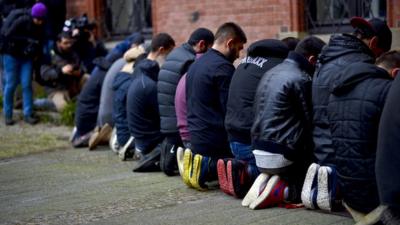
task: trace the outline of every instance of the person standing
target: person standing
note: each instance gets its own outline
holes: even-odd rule
[[[5,121],[5,125],[12,125],[16,122],[13,119],[13,108],[14,94],[19,81],[22,87],[23,103],[23,109],[24,121],[30,124],[35,124],[39,121],[33,114],[32,72],[33,64],[33,60],[41,54],[43,35],[43,25],[47,12],[46,6],[42,3],[36,3],[30,10],[19,14],[10,22],[10,26],[3,26],[1,32],[6,42],[3,50],[4,56],[3,60],[4,66],[4,87],[3,94],[4,98],[3,105]]]

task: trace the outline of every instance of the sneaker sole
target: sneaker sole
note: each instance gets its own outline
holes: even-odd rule
[[[192,187],[190,180],[190,177],[192,169],[192,153],[190,149],[186,149],[184,152],[183,161],[183,174],[182,179],[185,184],[189,187]]]
[[[256,179],[248,192],[242,201],[242,206],[249,207],[250,204],[255,200],[256,200],[259,195],[261,183],[262,184],[266,182],[267,182],[270,176],[269,175],[265,173],[261,173]]]
[[[119,152],[119,148],[117,142],[116,130],[115,127],[112,131],[111,138],[110,136],[109,146],[112,151],[116,154],[120,153]]]
[[[268,198],[268,197],[271,192],[273,188],[277,183],[280,179],[279,176],[275,175],[269,179],[267,184],[265,188],[262,192],[249,206],[250,209],[256,209],[260,207],[266,198]]]
[[[119,157],[122,160],[120,161],[125,161],[127,157],[126,158],[126,153],[129,147],[134,140],[134,137],[131,136],[127,142],[123,147],[118,153]]]
[[[233,171],[234,173],[232,166],[232,160],[229,160],[227,163],[227,176],[228,190],[230,193],[232,195],[236,197],[237,197],[237,193],[236,195],[235,190],[233,182],[234,182],[233,179]]]
[[[77,131],[77,127],[75,126],[74,126],[69,138],[69,142],[72,142],[75,136]]]
[[[223,159],[219,159],[217,163],[218,183],[219,181],[220,188],[223,192],[229,195],[231,195],[233,194],[229,191],[228,186],[229,186],[228,183],[226,169],[225,161]]]
[[[183,177],[184,169],[183,163],[184,161],[184,149],[182,147],[178,147],[177,152],[177,161],[179,173],[181,177]]]
[[[329,194],[329,189],[328,184],[329,186],[328,176],[329,178],[328,169],[327,171],[328,168],[324,166],[321,166],[318,172],[318,182],[317,201],[318,207],[323,210],[331,211],[331,206]]]
[[[201,187],[201,185],[199,181],[200,179],[201,167],[203,156],[196,154],[194,157],[193,161],[192,172],[190,178],[190,182],[193,188],[194,188],[201,191],[207,190],[205,188]]]
[[[315,163],[314,163],[312,164],[311,164],[307,171],[301,194],[301,198],[302,202],[306,208],[315,209],[316,206],[313,203],[311,193],[312,188],[314,180],[317,175],[319,167],[319,165]]]

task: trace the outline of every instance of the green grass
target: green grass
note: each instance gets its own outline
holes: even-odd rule
[[[18,156],[28,155],[28,154],[41,152],[46,151],[51,151],[56,149],[65,148],[69,146],[65,140],[59,140],[56,136],[49,133],[43,133],[39,134],[31,132],[28,132],[23,129],[23,131],[17,134],[12,132],[8,133],[4,133],[0,138],[1,145],[0,146],[0,159],[10,158]]]
[[[72,101],[67,104],[67,105],[63,110],[61,113],[61,122],[63,125],[70,126],[74,126],[74,119],[76,107],[76,101]]]

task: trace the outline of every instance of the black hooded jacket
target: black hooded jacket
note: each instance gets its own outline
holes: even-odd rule
[[[187,43],[185,43],[179,47],[175,49],[167,56],[166,60],[162,66],[158,78],[158,97],[160,117],[161,133],[178,133],[177,121],[174,102],[175,96],[176,88],[180,79],[187,71],[189,66],[195,59],[196,51],[195,53],[194,48]]]
[[[307,61],[305,57],[295,52],[290,52],[288,58],[282,63],[267,72],[261,80],[256,92],[255,101],[255,114],[254,123],[251,130],[253,146],[255,149],[264,150],[272,153],[279,154],[292,161],[305,161],[301,159],[309,159],[311,154],[310,148],[311,138],[311,77],[314,67]]]
[[[329,89],[331,93],[327,109],[334,150],[335,150],[335,162],[342,194],[346,203],[353,209],[366,213],[372,210],[379,205],[375,176],[375,163],[377,146],[378,128],[380,119],[386,96],[391,84],[392,79],[386,71],[374,65],[360,62],[347,66],[339,75],[338,80],[334,81]]]
[[[234,74],[230,85],[227,106],[227,113],[225,119],[225,126],[228,133],[229,141],[234,141],[248,144],[251,145],[251,136],[250,132],[254,119],[254,113],[253,104],[256,91],[258,84],[265,72],[282,62],[287,56],[289,50],[285,44],[278,40],[267,39],[255,42],[248,49],[247,56],[241,61]]]
[[[30,9],[14,9],[9,15],[4,22],[4,25],[1,29],[1,37],[4,41],[2,51],[7,54],[13,55],[14,57],[27,58],[32,59],[40,55],[42,43],[45,37],[44,32],[43,26],[39,26],[34,24]]]
[[[378,135],[378,144],[376,162],[376,176],[381,205],[400,208],[400,180],[398,177],[398,171],[400,171],[400,152],[397,147],[400,146],[400,140],[399,136],[400,132],[400,106],[399,102],[400,96],[400,72],[398,72],[396,77],[392,84],[385,103],[380,122]]]
[[[132,136],[135,137],[135,144],[139,143],[139,146],[144,146],[148,147],[153,145],[162,139],[162,135],[160,131],[160,121],[157,97],[157,77],[160,69],[158,63],[154,60],[144,59],[135,66],[135,70],[133,76],[134,77],[129,87],[127,97],[127,111],[128,125]],[[146,151],[151,149],[140,149]]]
[[[354,36],[346,34],[340,35],[333,35],[330,40],[327,46],[323,49],[319,58],[319,64],[313,78],[312,87],[313,119],[314,126],[313,131],[313,140],[315,145],[314,154],[319,164],[324,165],[333,165],[334,156],[328,118],[327,115],[327,107],[330,92],[329,88],[332,83],[339,78],[341,71],[348,65],[355,62],[364,62],[373,64],[375,60],[373,54],[367,46],[360,40]]]

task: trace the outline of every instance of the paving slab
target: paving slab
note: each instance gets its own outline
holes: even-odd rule
[[[38,137],[42,134],[54,138],[55,142],[48,142],[35,151],[0,159],[0,224],[98,224],[102,225],[115,224],[268,224],[274,225],[311,224],[354,224],[350,218],[341,216],[319,213],[311,210],[274,208],[259,210],[252,210],[242,207],[239,200],[224,194],[218,190],[200,192],[186,187],[179,177],[168,177],[161,173],[132,173],[134,161],[121,162],[117,156],[105,147],[91,152],[86,149],[74,149],[69,146],[67,141],[70,129],[65,127],[53,127],[49,125],[27,126],[21,124],[14,127],[0,126],[0,137],[7,133],[16,135],[23,133],[29,136]],[[18,148],[18,143],[24,138],[2,138],[0,146],[6,145],[12,148]],[[29,149],[29,143],[24,143],[25,148]],[[3,146],[0,151],[5,151]]]

